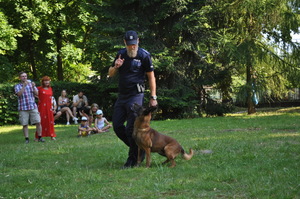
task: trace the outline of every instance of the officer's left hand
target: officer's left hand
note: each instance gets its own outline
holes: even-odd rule
[[[157,100],[151,99],[150,98],[149,105],[150,106],[157,106],[158,105]]]

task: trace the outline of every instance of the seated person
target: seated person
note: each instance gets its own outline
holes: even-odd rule
[[[76,117],[77,114],[75,113],[79,112],[79,115],[82,111],[83,110],[88,108],[88,102],[87,97],[84,95],[83,91],[80,91],[78,94],[73,97],[73,105],[72,103],[73,109],[73,115]]]
[[[84,116],[83,116],[80,121],[80,124],[78,128],[78,136],[76,137],[89,136],[90,134],[90,133],[93,129],[89,127],[88,122],[88,118]]]
[[[58,99],[58,110],[54,118],[54,120],[58,119],[63,113],[66,113],[67,124],[65,125],[70,125],[70,117],[72,118],[75,124],[79,123],[77,122],[78,118],[74,116],[70,108],[69,107],[70,104],[69,99],[67,96],[67,94],[66,90],[62,90],[61,95]]]
[[[99,108],[98,104],[94,103],[93,103],[90,108],[89,111],[88,115],[89,117],[88,116],[89,120],[89,125],[92,126],[93,122],[94,122],[96,117],[96,113],[99,109]]]
[[[57,104],[55,99],[53,95],[51,99],[52,108],[54,116],[54,120],[55,122],[55,118],[56,116],[60,117],[62,113],[60,112],[59,114],[57,111]]]
[[[103,118],[103,114],[102,110],[97,110],[96,114],[95,125],[94,132],[97,133],[107,132],[109,128],[113,127],[112,126],[107,120],[104,116]]]

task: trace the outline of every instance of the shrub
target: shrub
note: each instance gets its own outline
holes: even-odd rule
[[[69,98],[72,101],[74,95],[78,94],[79,91],[83,91],[87,97],[90,105],[93,103],[97,103],[104,112],[105,116],[108,120],[112,120],[113,107],[118,95],[118,87],[116,81],[105,80],[95,83],[57,82],[50,82],[53,89],[53,94],[56,100],[58,99],[62,90],[66,90]],[[198,113],[195,111],[198,103],[195,91],[183,85],[176,88],[177,89],[158,88],[157,93],[158,96],[159,110],[156,115],[155,119],[167,119],[199,117]],[[14,93],[14,84],[0,84],[0,125],[13,124],[18,124],[18,116],[17,105],[18,107],[17,97]],[[146,90],[145,97],[145,104],[149,104],[150,94],[149,90]],[[64,116],[57,123],[64,121]],[[39,85],[38,81],[36,84]]]
[[[218,102],[209,98],[207,98],[207,103],[205,109],[206,114],[208,117],[211,116],[223,116],[227,113],[232,112],[233,108],[233,106],[231,102],[228,102],[224,103]]]
[[[87,83],[81,84],[82,83],[62,82],[51,82],[53,89],[53,94],[56,100],[60,97],[61,90],[65,89],[68,93],[68,97],[72,100],[74,95],[83,90],[89,101],[89,104],[97,103],[104,112],[106,118],[111,119],[113,109],[113,105],[117,97],[117,85],[113,83],[109,82],[100,82],[96,84],[91,84]],[[13,124],[18,124],[18,108],[17,110],[18,104],[17,97],[14,93],[14,84],[0,84],[0,125]],[[38,85],[40,83],[35,83]]]
[[[17,110],[18,104],[16,95],[14,93],[13,85],[9,84],[0,84],[0,124],[1,126],[7,124],[16,124],[18,121],[18,112]]]

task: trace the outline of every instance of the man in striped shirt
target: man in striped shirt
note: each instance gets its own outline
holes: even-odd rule
[[[39,137],[38,140],[40,142],[44,142],[44,139],[41,138],[41,134],[42,130],[40,121],[41,121],[40,115],[37,108],[37,104],[35,102],[35,98],[38,94],[38,90],[35,85],[35,83],[34,83],[29,80],[27,80],[27,74],[24,72],[20,72],[19,75],[20,83],[16,85],[15,84],[14,90],[15,88],[15,93],[18,97],[18,104],[19,118],[20,122],[23,127],[23,131],[25,138],[25,143],[28,144],[29,142],[29,135],[28,130],[29,118],[31,123],[36,125],[36,130]]]

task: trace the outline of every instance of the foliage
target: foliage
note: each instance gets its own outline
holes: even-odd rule
[[[113,111],[113,106],[117,98],[118,92],[116,80],[112,79],[108,81],[98,80],[97,83],[87,83],[65,82],[52,81],[51,85],[53,89],[53,94],[57,101],[60,95],[62,90],[66,90],[71,103],[74,95],[78,94],[79,91],[83,91],[87,97],[90,105],[93,103],[97,103],[104,112],[106,118],[111,119]],[[159,106],[160,110],[157,114],[156,119],[180,118],[186,118],[197,117],[199,116],[196,110],[197,102],[195,99],[195,94],[193,90],[185,86],[180,86],[175,90],[173,90],[158,88],[157,92],[159,96]],[[13,84],[1,84],[0,91],[1,100],[0,111],[2,113],[0,117],[0,125],[9,124],[17,124],[17,106],[18,104],[16,95],[14,95]],[[150,97],[149,90],[147,90],[145,94],[145,104],[148,104]],[[40,86],[40,82],[36,82],[36,86]]]
[[[17,36],[18,30],[14,29],[8,22],[4,14],[0,10],[0,30],[1,28],[0,37],[0,55],[4,55],[8,52],[16,49],[17,45],[17,42],[15,37]]]
[[[54,96],[57,100],[60,95],[62,90],[66,90],[68,94],[68,96],[72,104],[73,96],[78,94],[79,91],[83,91],[86,96],[88,99],[89,105],[96,102],[103,111],[108,119],[111,119],[112,116],[113,106],[117,96],[113,93],[117,93],[117,85],[104,81],[101,81],[96,84],[86,83],[64,82],[54,82],[53,81],[52,86],[54,90]]]
[[[14,74],[14,69],[12,65],[7,58],[8,57],[6,57],[2,55],[0,55],[0,83],[3,83],[12,81],[12,77]]]
[[[12,53],[12,51],[16,49],[17,47],[17,42],[16,38],[18,35],[18,30],[13,28],[8,22],[4,14],[0,10],[0,30],[1,28],[0,37],[0,83],[10,81],[13,73],[13,67],[5,55]]]
[[[85,66],[77,73],[84,76],[90,71],[90,67],[84,65],[90,66],[89,61],[85,62],[83,53],[87,37],[86,35],[89,30],[88,24],[92,21],[96,20],[95,16],[90,16],[89,12],[85,9],[86,5],[86,1],[80,1],[76,0],[68,1],[69,0],[59,1],[31,0],[29,1],[1,1],[0,6],[9,8],[4,11],[10,22],[13,26],[19,30],[21,37],[18,38],[18,48],[9,57],[10,62],[15,65],[15,71],[26,71],[36,80],[45,75],[51,76],[56,80],[63,80],[64,75],[67,75],[70,70],[79,64]],[[76,81],[72,77],[66,81]],[[64,71],[64,69],[72,68]]]
[[[56,100],[57,100],[60,95],[62,89],[67,90],[68,96],[72,102],[72,100],[74,95],[83,90],[89,101],[89,106],[93,103],[97,103],[104,112],[107,118],[111,118],[113,108],[112,107],[116,99],[116,95],[112,94],[117,92],[116,89],[116,85],[105,82],[100,82],[97,84],[78,83],[68,82],[51,82]],[[18,104],[17,97],[14,93],[14,88],[13,90],[14,85],[10,84],[0,84],[0,125],[10,124],[14,124],[18,123],[18,110],[17,108]],[[35,83],[39,86],[38,82]]]
[[[14,95],[14,92],[13,85],[9,84],[0,84],[0,126],[10,124],[16,124],[18,121],[18,104],[16,95]]]
[[[222,16],[222,19],[216,18],[211,18],[211,27],[216,27],[215,36],[217,43],[213,46],[217,47],[215,55],[215,59],[220,60],[223,66],[228,67],[235,63],[235,71],[237,72],[244,68],[246,69],[247,91],[247,97],[246,101],[249,109],[249,113],[252,113],[253,107],[251,100],[251,85],[254,83],[260,83],[260,88],[270,89],[274,91],[274,95],[278,95],[280,91],[286,90],[286,78],[284,74],[287,63],[287,59],[282,58],[278,53],[274,52],[274,43],[281,43],[281,45],[293,45],[290,34],[291,31],[298,32],[299,23],[299,18],[290,1],[239,1],[226,0],[213,3],[215,8],[213,12],[218,12],[217,16]],[[281,85],[281,89],[278,90],[276,85]],[[272,40],[273,44],[265,39]],[[278,75],[271,75],[275,73]],[[265,77],[267,74],[268,78]]]
[[[205,108],[206,115],[207,117],[214,116],[223,116],[227,113],[231,113],[234,109],[233,104],[229,102],[231,101],[226,102],[222,102],[222,103],[216,101],[208,98],[207,101]]]
[[[157,94],[158,92],[159,99],[158,97],[158,102],[160,111],[156,115],[155,119],[163,119],[184,118],[192,118],[197,117],[199,116],[196,111],[197,101],[195,98],[196,93],[191,89],[187,87],[182,85],[183,86],[179,86],[175,89],[159,88]]]
[[[205,109],[205,101],[210,97],[205,89],[208,85],[221,90],[222,101],[231,101],[233,96],[240,86],[247,89],[247,98],[242,100],[247,103],[251,103],[251,84],[255,83],[260,92],[269,92],[271,97],[279,97],[290,87],[299,85],[299,43],[292,42],[290,33],[299,33],[299,2],[292,0],[267,0],[263,1],[255,0],[251,1],[237,0],[204,1],[190,0],[157,0],[153,1],[125,0],[121,3],[116,0],[48,0],[10,1],[0,0],[1,16],[4,31],[0,34],[6,35],[4,41],[13,51],[0,57],[0,71],[6,71],[7,75],[0,74],[0,82],[13,81],[13,72],[25,71],[36,80],[45,75],[51,76],[53,80],[76,82],[84,83],[102,81],[108,84],[107,73],[108,68],[111,64],[117,50],[124,47],[123,36],[125,31],[131,29],[136,30],[140,37],[140,46],[149,51],[152,55],[158,87],[162,88],[162,96],[166,88],[176,91],[181,84],[192,93],[190,97],[183,96],[182,102],[189,98],[194,109],[183,105],[193,116],[195,108],[200,115]],[[241,78],[247,85],[236,85],[234,80],[235,76]],[[169,108],[163,109],[178,112],[176,103],[174,111]],[[167,97],[177,97],[174,92],[170,92],[173,96]],[[17,50],[15,47],[17,40]]]
[[[152,127],[160,132],[176,138],[186,151],[190,146],[195,152],[194,156],[189,162],[178,157],[176,161],[178,166],[172,169],[160,164],[166,159],[156,153],[152,153],[152,167],[146,170],[144,161],[139,168],[127,169],[120,169],[126,160],[128,149],[117,137],[113,131],[88,137],[76,138],[77,126],[55,125],[57,140],[52,142],[48,137],[45,143],[33,142],[35,128],[30,126],[30,143],[25,146],[21,126],[8,126],[0,127],[0,143],[1,175],[0,197],[5,198],[122,198],[126,199],[135,198],[155,199],[160,198],[172,199],[193,198],[299,198],[299,153],[300,139],[299,108],[280,110],[273,111],[265,110],[254,115],[236,114],[226,117],[188,119],[157,121],[151,121]]]

